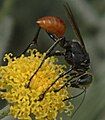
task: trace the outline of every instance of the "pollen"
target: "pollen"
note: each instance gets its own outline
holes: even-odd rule
[[[63,111],[67,111],[72,112],[73,108],[72,102],[64,101],[63,100],[71,96],[72,96],[69,89],[69,94],[66,87],[62,89],[58,92],[54,92],[54,89],[58,89],[59,88],[63,85],[67,78],[66,76],[63,77],[58,80],[46,93],[43,99],[44,100],[38,101],[40,94],[42,94],[48,87],[57,77],[60,73],[64,72],[65,67],[66,66],[57,64],[57,58],[53,57],[48,57],[44,62],[42,66],[32,79],[31,83],[29,88],[24,87],[29,81],[30,78],[38,67],[40,63],[43,58],[44,54],[39,53],[38,51],[34,49],[35,50],[29,50],[29,54],[28,56],[22,55],[18,58],[14,57],[11,58],[11,54],[6,54],[3,60],[7,60],[7,65],[5,66],[0,66],[0,89],[6,89],[6,92],[0,92],[0,98],[2,99],[6,99],[10,105],[10,110],[9,114],[14,116],[14,118],[18,118],[20,120],[31,120],[31,114],[33,114],[36,120],[56,120],[58,113],[62,113]]]

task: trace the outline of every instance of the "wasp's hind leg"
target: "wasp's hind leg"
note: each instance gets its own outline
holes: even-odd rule
[[[58,80],[72,71],[73,68],[71,67],[69,70],[63,73],[62,73],[59,75],[58,76],[55,80],[56,81],[52,82],[52,83],[41,95],[40,93],[39,100],[39,101],[43,100],[44,97],[46,93]],[[71,79],[73,79],[72,77]]]

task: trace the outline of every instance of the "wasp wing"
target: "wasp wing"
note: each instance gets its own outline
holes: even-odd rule
[[[84,47],[85,49],[85,44],[84,43],[79,29],[75,21],[73,14],[69,5],[67,2],[65,2],[64,7],[66,12],[69,19],[69,21],[72,27],[75,34],[77,38],[80,42],[83,48]]]

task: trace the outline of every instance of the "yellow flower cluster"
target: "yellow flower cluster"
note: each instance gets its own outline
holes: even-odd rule
[[[8,91],[4,92],[0,92],[0,98],[5,99],[10,103],[10,114],[14,116],[16,118],[23,120],[31,120],[30,114],[31,114],[35,115],[35,119],[38,120],[55,120],[57,116],[58,112],[61,112],[65,110],[69,109],[71,113],[73,106],[72,104],[65,101],[65,103],[63,100],[68,97],[68,92],[66,88],[66,87],[61,90],[60,91],[55,93],[53,90],[59,88],[63,84],[66,79],[65,77],[60,78],[58,82],[46,93],[43,100],[42,101],[38,101],[39,97],[40,94],[44,92],[49,85],[53,82],[60,73],[64,71],[64,69],[63,71],[64,66],[56,64],[57,59],[53,57],[51,57],[47,58],[42,66],[37,73],[33,78],[30,85],[30,88],[26,88],[25,86],[27,82],[28,83],[30,78],[38,67],[43,57],[44,56],[35,50],[30,50],[30,52],[29,56],[25,57],[23,54],[21,57],[17,58],[11,58],[10,55],[6,55],[5,58],[6,60],[7,58],[8,62],[7,66],[1,66],[0,69],[0,89],[5,89]],[[69,92],[69,98],[71,94]]]

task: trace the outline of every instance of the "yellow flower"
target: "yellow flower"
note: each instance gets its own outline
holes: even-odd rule
[[[66,102],[62,101],[69,96],[70,98],[71,94],[71,93],[68,94],[66,87],[61,90],[60,91],[55,93],[53,90],[58,88],[63,85],[63,84],[66,79],[66,77],[64,77],[60,78],[56,84],[46,93],[43,100],[39,101],[38,102],[39,96],[39,95],[45,91],[48,87],[56,78],[61,72],[64,72],[64,66],[56,64],[57,59],[53,57],[51,57],[47,58],[42,66],[37,73],[33,78],[30,84],[30,88],[26,88],[25,86],[27,82],[28,83],[30,78],[38,67],[43,57],[44,56],[35,50],[30,50],[30,55],[26,57],[23,54],[21,57],[17,58],[12,58],[11,59],[10,54],[5,56],[5,59],[9,60],[7,66],[1,66],[0,69],[0,89],[5,89],[8,91],[4,92],[0,92],[0,96],[2,99],[6,99],[10,104],[10,114],[14,116],[16,118],[23,120],[31,120],[30,114],[33,114],[37,120],[55,120],[57,116],[58,113],[68,109],[68,107],[70,112],[71,112],[73,108],[73,106],[72,104],[65,101]]]

